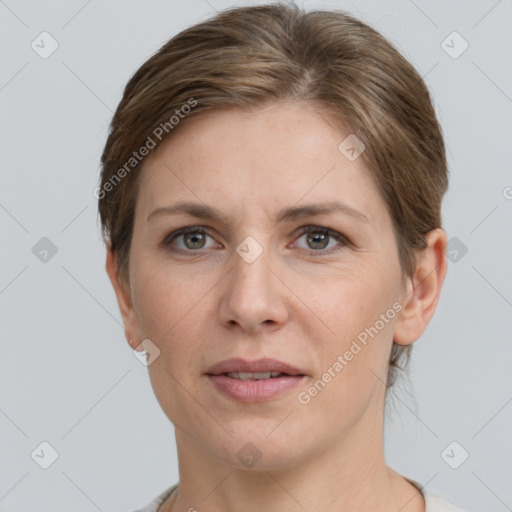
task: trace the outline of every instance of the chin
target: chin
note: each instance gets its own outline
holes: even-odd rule
[[[279,423],[275,421],[264,421],[261,429],[255,428],[254,423],[250,429],[239,428],[237,432],[232,432],[234,437],[225,437],[222,442],[210,446],[211,451],[229,465],[237,469],[256,471],[276,471],[285,469],[295,466],[303,458],[307,458],[307,447],[304,441],[307,436],[305,432],[298,440],[283,429],[280,436],[274,430]],[[212,443],[212,439],[208,438],[205,442]]]

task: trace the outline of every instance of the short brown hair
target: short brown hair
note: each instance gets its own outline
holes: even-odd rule
[[[448,185],[448,173],[443,139],[427,87],[413,66],[382,36],[368,25],[341,11],[305,11],[293,4],[273,4],[229,9],[205,21],[184,30],[171,39],[140,67],[128,82],[112,120],[108,137],[101,159],[102,167],[99,191],[99,209],[104,239],[109,241],[117,259],[120,277],[124,283],[129,284],[128,264],[141,164],[133,155],[151,139],[153,148],[185,123],[205,110],[228,108],[252,109],[270,102],[294,101],[307,103],[320,113],[348,128],[363,142],[366,148],[361,157],[370,171],[391,215],[403,276],[413,276],[416,260],[416,250],[426,248],[425,234],[441,225],[441,202]],[[393,343],[387,385],[392,386],[402,362],[409,360],[410,348]]]

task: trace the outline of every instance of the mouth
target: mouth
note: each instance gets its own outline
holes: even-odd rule
[[[227,360],[221,361],[215,364],[207,371],[207,375],[229,375],[235,378],[239,377],[243,380],[248,380],[246,377],[251,374],[256,379],[275,378],[282,374],[290,376],[304,375],[299,369],[281,361],[269,358],[264,358],[252,361],[240,358],[232,358]]]
[[[245,381],[258,380],[273,379],[281,377],[292,376],[297,376],[277,371],[269,371],[265,372],[260,372],[256,373],[250,372],[232,372],[220,374],[231,378]]]
[[[226,397],[243,402],[261,402],[275,398],[285,393],[301,383],[307,375],[298,369],[275,359],[262,359],[254,361],[249,361],[241,359],[230,359],[216,364],[210,368],[206,375],[216,390]]]

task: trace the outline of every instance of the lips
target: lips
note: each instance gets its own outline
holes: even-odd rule
[[[240,380],[262,380],[271,378],[275,378],[285,376],[289,375],[288,374],[276,371],[270,371],[266,372],[256,372],[258,373],[250,372],[232,372],[222,375],[227,375],[228,377]]]
[[[300,370],[290,365],[275,359],[265,358],[253,361],[245,360],[241,358],[234,358],[214,364],[207,372],[207,375],[217,375],[241,373],[263,374],[270,372],[275,374],[280,373],[290,376],[305,375]]]
[[[228,398],[243,402],[260,402],[269,400],[285,393],[302,382],[306,375],[296,368],[275,359],[263,359],[252,361],[237,358],[219,362],[212,366],[206,374],[209,380],[213,384],[215,389]]]

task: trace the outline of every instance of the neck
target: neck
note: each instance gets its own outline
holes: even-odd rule
[[[207,454],[201,446],[181,430],[176,430],[180,480],[179,488],[160,508],[161,512],[188,510],[233,512],[239,510],[242,502],[244,511],[250,512],[291,510],[295,511],[320,510],[327,512],[344,511],[372,512],[398,509],[402,512],[425,512],[425,505],[422,494],[409,482],[385,465],[382,429],[366,428],[362,425],[356,425],[352,434],[346,436],[334,445],[330,444],[323,450],[300,460],[292,467],[280,469],[240,469]]]

